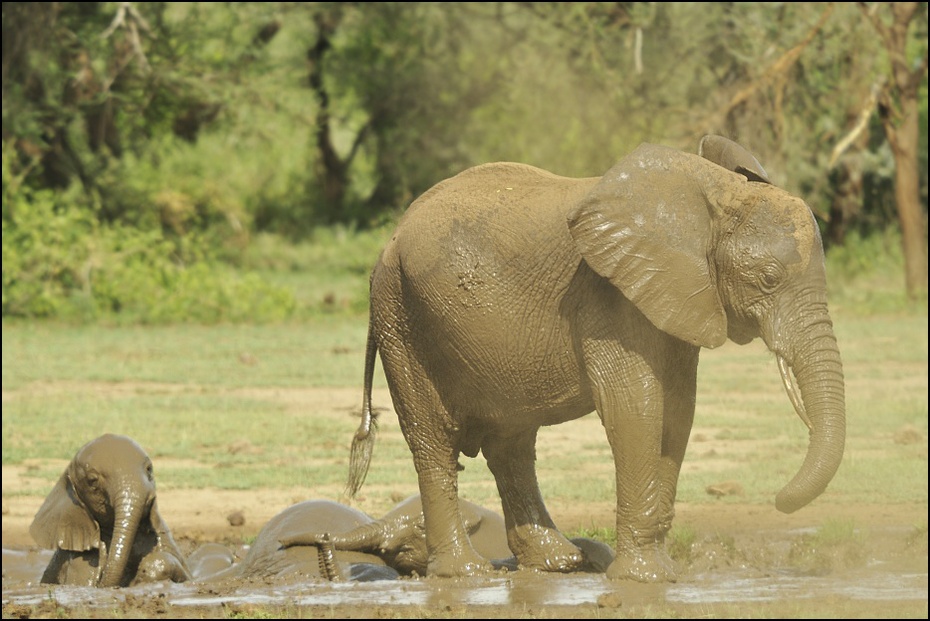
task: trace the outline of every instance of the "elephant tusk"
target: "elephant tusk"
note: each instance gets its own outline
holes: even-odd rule
[[[807,414],[796,381],[788,363],[784,357],[776,355],[780,375],[789,398],[794,408],[798,415],[811,432],[813,428],[811,420]]]

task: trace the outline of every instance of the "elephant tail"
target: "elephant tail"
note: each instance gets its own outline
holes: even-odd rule
[[[378,347],[372,323],[369,321],[369,329],[367,338],[364,374],[364,392],[360,424],[352,440],[350,456],[349,476],[344,493],[345,498],[352,499],[364,483],[369,469],[377,431],[377,420],[378,412],[372,409],[372,389],[374,370]]]

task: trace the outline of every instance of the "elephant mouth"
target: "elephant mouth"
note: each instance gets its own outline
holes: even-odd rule
[[[777,362],[782,381],[790,401],[799,417],[810,430],[813,431],[813,425],[810,418],[807,413],[801,395],[793,370],[787,360],[782,355],[776,354]]]

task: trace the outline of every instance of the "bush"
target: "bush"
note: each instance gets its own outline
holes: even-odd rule
[[[94,209],[69,195],[20,186],[10,173],[4,157],[2,223],[2,317],[53,318],[75,321],[109,320],[146,323],[246,321],[251,322],[277,321],[289,317],[295,308],[295,299],[288,289],[270,284],[251,274],[242,274],[215,258],[216,251],[208,233],[193,232],[186,235],[167,232],[161,227],[146,229],[98,221]]]

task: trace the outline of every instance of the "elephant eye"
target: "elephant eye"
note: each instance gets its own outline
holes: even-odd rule
[[[99,479],[99,474],[95,472],[89,471],[86,474],[85,479],[89,487],[94,488],[98,487]]]
[[[768,265],[762,267],[759,272],[759,284],[763,292],[770,293],[776,288],[780,281],[780,271],[774,266]]]
[[[145,469],[146,475],[150,481],[155,479],[154,478],[153,465],[150,461],[146,465]]]

